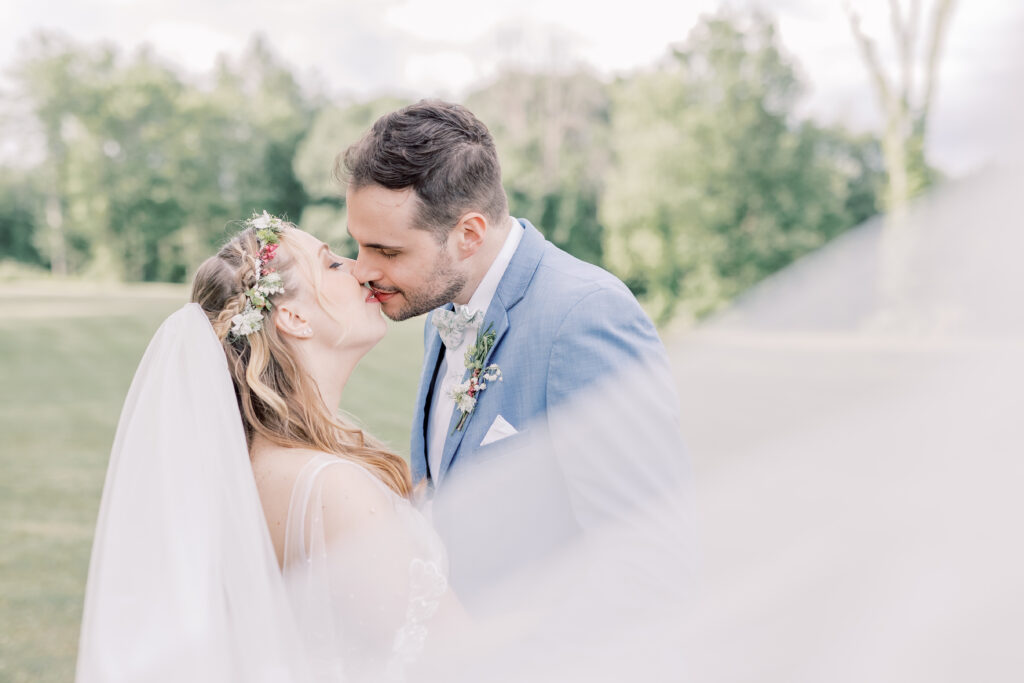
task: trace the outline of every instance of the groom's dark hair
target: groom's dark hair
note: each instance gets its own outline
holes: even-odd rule
[[[468,211],[478,211],[494,223],[508,215],[507,197],[502,186],[500,165],[493,140],[487,127],[463,106],[437,100],[424,100],[380,117],[362,139],[348,148],[337,160],[335,171],[337,177],[355,190],[374,184],[393,190],[412,188],[419,199],[418,226],[433,231],[442,243],[461,216]]]

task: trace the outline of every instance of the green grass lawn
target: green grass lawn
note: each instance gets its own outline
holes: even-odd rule
[[[187,289],[173,286],[108,286],[43,282],[37,284],[5,283],[0,309],[0,592],[0,682],[72,681],[90,548],[109,451],[124,397],[145,347],[162,320],[187,300]],[[360,365],[346,390],[342,407],[360,419],[366,428],[404,455],[408,453],[408,437],[421,357],[422,318],[391,326],[388,335]]]

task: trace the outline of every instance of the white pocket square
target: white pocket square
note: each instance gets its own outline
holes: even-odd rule
[[[492,423],[480,444],[481,447],[501,440],[519,433],[513,426],[499,414]]]

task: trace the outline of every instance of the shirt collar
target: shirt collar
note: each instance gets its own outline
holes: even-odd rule
[[[513,218],[509,217],[510,226],[504,244],[468,303],[465,307],[472,313],[480,311],[486,312],[502,278],[525,232],[520,223]],[[456,310],[460,310],[462,306],[456,305]]]

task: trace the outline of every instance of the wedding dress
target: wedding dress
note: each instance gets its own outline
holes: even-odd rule
[[[405,680],[406,668],[416,663],[423,651],[431,621],[448,589],[445,548],[421,513],[362,466],[326,453],[309,459],[294,483],[287,524],[283,574],[300,633],[306,646],[306,656],[317,681],[342,681],[350,674],[359,679]],[[348,496],[353,487],[370,495],[360,497],[372,521],[357,530],[349,529],[343,537],[331,534],[331,496]],[[341,486],[330,486],[331,475],[344,482]]]
[[[189,303],[165,321],[146,350],[126,400],[111,455],[95,536],[85,600],[76,677],[78,683],[134,681],[293,682],[369,679],[402,680],[405,668],[421,654],[430,620],[447,588],[444,549],[422,514],[362,467],[327,454],[312,458],[295,481],[286,534],[284,572],[278,567],[250,464],[242,425],[223,351],[199,305]],[[380,507],[369,511],[375,524],[339,537],[330,536],[331,522],[322,512],[331,508],[324,495],[325,483],[338,476],[362,489]]]
[[[126,399],[108,467],[87,584],[77,669],[78,683],[162,682],[453,681],[621,680],[628,672],[652,680],[676,680],[679,669],[673,627],[692,584],[687,536],[690,521],[676,441],[665,436],[658,377],[640,376],[589,396],[563,415],[555,440],[539,429],[510,440],[448,482],[434,509],[447,548],[425,515],[362,466],[325,453],[310,458],[294,480],[281,568],[278,564],[253,474],[236,399],[221,346],[199,305],[189,303],[165,321],[146,350]],[[449,585],[449,549],[458,580]]]

